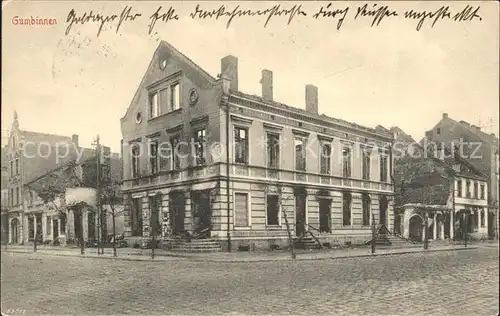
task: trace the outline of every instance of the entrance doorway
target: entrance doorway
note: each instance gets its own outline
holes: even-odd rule
[[[185,231],[184,218],[185,220],[185,197],[183,192],[176,191],[169,194],[170,205],[169,210],[170,224],[173,235],[179,235]]]
[[[83,237],[82,218],[82,212],[80,211],[73,211],[74,225],[75,238],[75,242],[78,244],[83,241]]]
[[[387,216],[388,200],[386,196],[381,196],[379,200],[380,221],[380,224],[385,227],[387,227]]]
[[[295,197],[295,206],[296,228],[296,236],[300,236],[305,232],[306,228],[306,195],[304,194],[297,194]]]
[[[59,223],[58,219],[53,219],[52,224],[52,235],[54,240],[58,238],[59,236]]]
[[[422,218],[418,215],[415,215],[410,218],[409,223],[409,237],[411,240],[418,241],[422,241],[423,226],[423,222]]]
[[[331,231],[331,200],[329,199],[320,199],[319,202],[319,228],[320,232],[325,232],[330,233]]]
[[[17,218],[13,218],[11,222],[11,228],[10,226],[11,234],[11,241],[14,245],[15,244],[19,243],[19,235],[18,233],[19,221]]]
[[[205,190],[201,191],[195,191],[191,192],[191,196],[193,223],[193,233],[201,238],[210,236],[211,222],[211,211],[210,194],[210,190]]]

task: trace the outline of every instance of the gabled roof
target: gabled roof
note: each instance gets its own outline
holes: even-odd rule
[[[217,80],[211,75],[197,64],[177,49],[174,46],[163,40],[162,40],[157,47],[154,52],[139,85],[135,92],[133,97],[127,109],[125,115],[120,119],[123,120],[128,114],[139,94],[140,90],[145,84],[147,77],[148,71],[152,66],[155,59],[154,57],[158,54],[161,49],[166,49],[174,55],[176,56],[193,68],[199,73],[203,75],[207,79],[214,84]]]

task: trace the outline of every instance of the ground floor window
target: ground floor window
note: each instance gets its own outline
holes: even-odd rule
[[[267,225],[279,225],[279,203],[278,199],[279,199],[278,195],[267,195],[267,206],[266,210],[267,216]]]
[[[484,210],[480,210],[480,217],[481,227],[485,227],[485,212]]]
[[[370,225],[370,210],[371,202],[370,198],[368,194],[363,194],[362,197],[362,224],[363,226],[367,226]]]
[[[246,193],[235,193],[235,197],[234,222],[235,227],[247,227],[249,226],[248,205],[248,194]]]

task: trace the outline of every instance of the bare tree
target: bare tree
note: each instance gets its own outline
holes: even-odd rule
[[[112,218],[112,238],[113,254],[116,258],[117,255],[116,226],[116,218],[122,214],[124,210],[117,207],[122,204],[122,198],[120,194],[121,182],[117,181],[105,181],[101,187],[101,196],[102,206],[107,205],[109,206],[109,210]],[[107,220],[106,212],[101,212],[101,214],[104,214],[99,221],[100,222],[101,232],[103,232],[102,228],[103,222]]]

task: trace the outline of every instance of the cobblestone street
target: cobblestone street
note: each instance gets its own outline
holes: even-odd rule
[[[161,314],[189,315],[247,314],[304,314],[351,315],[355,314],[384,315],[413,315],[417,314],[436,315],[495,315],[498,310],[499,299],[498,248],[482,247],[474,250],[411,254],[363,258],[290,262],[206,263],[183,260],[160,262],[141,262],[68,257],[35,256],[27,254],[2,253],[2,313],[8,315],[21,314],[114,314],[156,315]]]

